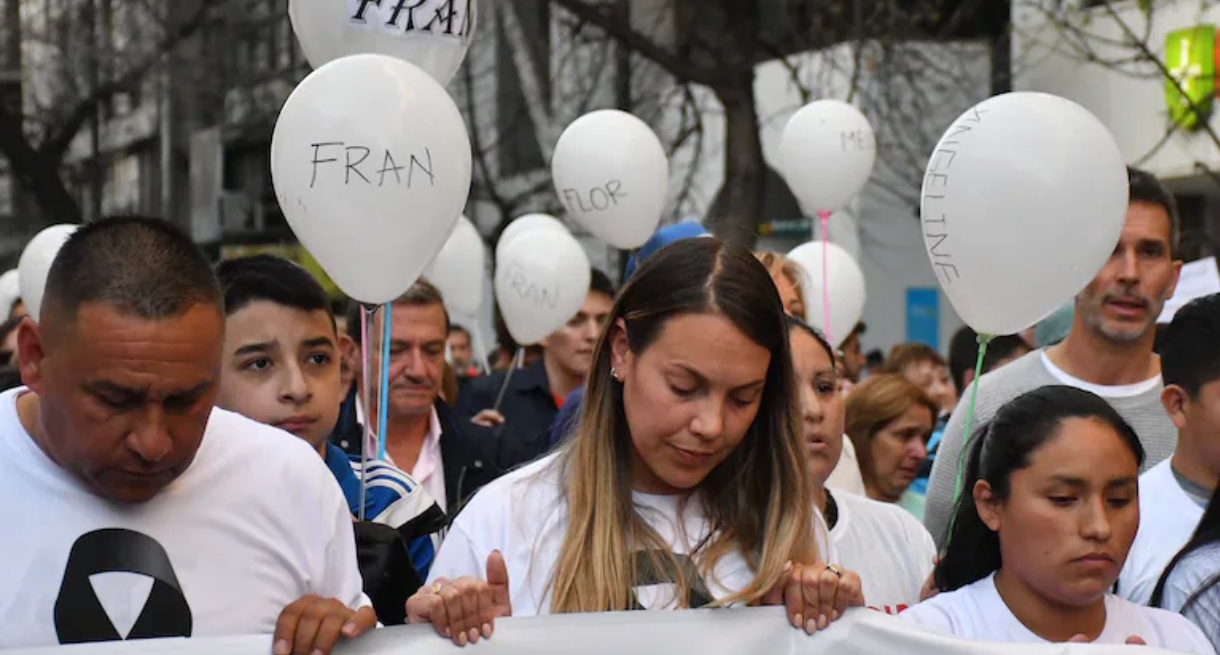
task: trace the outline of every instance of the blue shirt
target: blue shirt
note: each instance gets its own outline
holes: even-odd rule
[[[444,521],[444,513],[423,487],[406,473],[386,462],[369,459],[364,502],[365,516],[367,520],[394,528],[407,537],[410,558],[420,576],[426,579],[440,541],[436,528]],[[326,463],[341,488],[353,517],[359,516],[363,467],[359,457],[350,457],[338,446],[327,443]]]

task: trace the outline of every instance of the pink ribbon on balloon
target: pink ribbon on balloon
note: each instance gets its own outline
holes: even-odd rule
[[[827,341],[833,345],[834,341],[831,332],[831,323],[829,286],[828,275],[828,225],[831,211],[819,211],[817,214],[820,220],[820,232],[822,244],[822,289],[823,311],[823,330]]]

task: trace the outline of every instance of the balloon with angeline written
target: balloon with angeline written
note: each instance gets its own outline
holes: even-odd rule
[[[423,275],[441,291],[446,305],[451,311],[464,316],[476,315],[482,303],[486,253],[482,239],[473,223],[463,215],[445,244]]]
[[[501,234],[496,247],[496,256],[499,260],[506,247],[518,236],[536,230],[557,230],[564,233],[569,233],[568,229],[559,219],[546,214],[534,213],[521,216],[511,221]]]
[[[807,105],[795,113],[785,127],[780,146],[780,157],[783,176],[807,212],[833,212],[844,208],[864,187],[871,175],[876,160],[876,144],[874,132],[867,118],[853,105],[837,100],[818,100]]]
[[[447,84],[458,69],[469,48],[475,26],[477,1],[469,0],[291,0],[288,8],[292,25],[305,56],[313,67],[318,68],[340,57],[357,54],[383,54],[414,64],[442,84]]]
[[[938,281],[961,318],[978,333],[996,335],[1016,333],[1040,321],[1072,299],[1092,279],[1110,257],[1123,229],[1128,201],[1128,180],[1124,160],[1111,134],[1094,115],[1070,100],[1042,93],[1020,92],[997,96],[980,103],[957,119],[942,137],[931,156],[922,187],[921,224],[926,249]]]
[[[587,255],[578,241],[567,231],[544,229],[523,233],[512,240],[497,261],[494,283],[496,298],[507,327],[514,340],[523,345],[536,344],[570,320],[581,308],[590,287],[591,271]]]
[[[272,140],[271,169],[278,201],[293,232],[331,278],[349,296],[364,303],[379,304],[393,300],[409,288],[444,245],[464,207],[470,190],[472,157],[468,135],[458,109],[442,87],[423,71],[401,60],[379,55],[356,55],[331,62],[311,74],[292,92],[279,117]]]
[[[802,289],[809,322],[831,338],[836,349],[851,334],[862,316],[866,300],[866,285],[864,275],[859,265],[845,249],[833,242],[811,241],[795,248],[786,256],[800,266],[803,273]],[[829,287],[830,326],[826,327],[823,313],[823,274],[824,270]],[[824,249],[826,254],[824,267],[823,260]]]
[[[80,226],[69,224],[61,224],[48,227],[37,234],[27,245],[23,251],[18,263],[18,276],[22,299],[29,317],[37,323],[40,319],[41,305],[48,276],[55,258],[62,247]]]
[[[655,232],[665,205],[668,188],[669,166],[667,157],[656,135],[648,125],[631,114],[617,110],[598,110],[580,117],[563,132],[556,146],[552,162],[552,175],[558,197],[569,214],[596,237],[616,247],[626,249],[639,247]]]

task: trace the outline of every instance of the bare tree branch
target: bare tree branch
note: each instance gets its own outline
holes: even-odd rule
[[[614,13],[589,4],[583,0],[550,0],[554,4],[560,6],[581,20],[605,30],[632,50],[664,67],[680,82],[693,82],[713,87],[722,78],[713,70],[707,70],[686,60],[635,30],[633,26]]]

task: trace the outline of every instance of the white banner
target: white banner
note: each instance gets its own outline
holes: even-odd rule
[[[481,655],[927,655],[1168,655],[1167,651],[1141,646],[1125,646],[997,644],[959,641],[925,633],[898,619],[870,610],[854,610],[828,629],[810,636],[791,627],[779,608],[754,608],[750,609],[577,614],[527,619],[513,619],[498,621],[493,638],[465,648]],[[4,655],[270,655],[270,637],[257,637],[119,642],[38,649],[4,651]],[[459,648],[436,635],[430,626],[383,628],[337,650],[335,655],[453,655]]]

